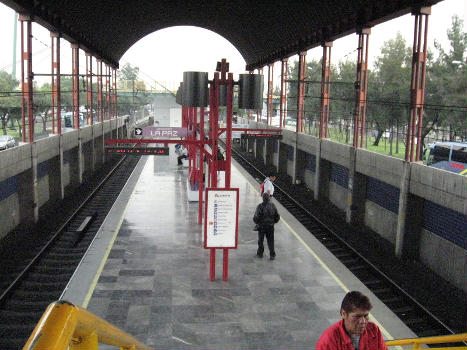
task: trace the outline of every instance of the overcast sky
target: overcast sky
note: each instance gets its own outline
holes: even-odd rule
[[[120,61],[120,67],[127,62],[140,68],[140,78],[150,85],[156,80],[174,90],[178,86],[178,82],[182,80],[183,71],[206,71],[212,73],[218,60],[225,57],[230,63],[230,71],[234,73],[234,79],[238,78],[237,74],[245,72],[245,62],[235,47],[222,37],[213,32],[195,27],[171,27],[151,34],[142,39],[127,51]],[[447,50],[447,31],[451,25],[451,19],[454,14],[465,20],[465,14],[467,10],[467,0],[445,0],[432,7],[432,14],[429,18],[429,46],[433,47],[434,39],[444,44]],[[372,28],[369,43],[370,54],[369,61],[370,67],[373,63],[375,56],[379,55],[380,49],[384,42],[395,37],[399,30],[409,45],[412,46],[413,36],[414,16],[407,15],[382,24]],[[0,60],[0,70],[12,71],[13,33],[14,11],[0,3],[0,29],[1,33],[0,42],[2,49]],[[49,32],[35,23],[33,29],[33,71],[37,73],[50,73],[50,39]],[[335,41],[332,51],[332,63],[348,59],[355,61],[358,36],[354,34]],[[71,50],[69,44],[62,40],[62,72],[67,73],[71,71]],[[323,50],[319,47],[308,51],[307,59],[320,58]],[[276,63],[274,70],[276,83],[280,74],[280,64]],[[84,73],[84,55],[80,63],[80,70]],[[17,64],[17,77],[20,77],[20,65]],[[17,50],[17,63],[19,58],[19,40]],[[467,32],[467,28],[464,20],[464,31]]]

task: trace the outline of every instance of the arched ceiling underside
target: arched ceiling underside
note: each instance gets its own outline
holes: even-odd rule
[[[442,0],[303,0],[299,1],[209,0],[36,0],[0,0],[21,14],[31,15],[34,21],[53,31],[61,33],[67,40],[79,43],[83,49],[117,68],[120,59],[131,46],[147,35],[158,30],[173,26],[186,25],[202,27],[221,35],[237,48],[245,60],[248,71],[320,45],[325,41],[331,41],[354,32],[359,28],[374,25],[410,12],[414,9],[425,6],[430,6]]]

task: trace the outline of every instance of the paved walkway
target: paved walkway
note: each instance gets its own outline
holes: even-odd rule
[[[294,218],[278,205],[282,220],[276,226],[276,260],[269,261],[267,246],[263,260],[256,257],[257,233],[253,231],[252,213],[260,200],[257,185],[251,185],[242,170],[232,166],[232,187],[240,188],[239,249],[230,251],[229,281],[222,282],[222,262],[220,250],[217,256],[217,273],[215,282],[209,281],[209,252],[203,249],[202,226],[197,223],[198,203],[186,200],[186,180],[188,169],[177,167],[175,156],[143,158],[144,166],[131,198],[121,198],[128,203],[119,231],[89,303],[88,309],[125,330],[154,349],[312,349],[324,329],[339,319],[339,306],[347,289],[358,289],[369,295],[375,307],[373,315],[386,326],[386,336],[405,337],[414,335],[369,292],[308,233]]]

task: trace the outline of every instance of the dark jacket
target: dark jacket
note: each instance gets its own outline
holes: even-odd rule
[[[280,217],[278,213],[277,209],[273,203],[269,201],[269,195],[267,199],[268,200],[264,200],[264,194],[263,197],[263,203],[259,204],[256,209],[253,219],[254,222],[259,225],[260,228],[266,226],[272,226],[280,220]]]

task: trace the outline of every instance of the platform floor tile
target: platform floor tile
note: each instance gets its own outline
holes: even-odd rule
[[[155,349],[308,349],[313,348],[322,332],[331,324],[338,320],[340,303],[345,293],[332,278],[282,223],[276,224],[276,260],[269,261],[267,248],[263,259],[256,258],[257,233],[253,231],[252,215],[260,199],[258,193],[233,166],[232,173],[232,186],[240,189],[239,241],[238,250],[230,250],[229,281],[222,282],[222,254],[217,254],[216,281],[209,281],[209,253],[203,249],[202,228],[197,222],[198,202],[187,202],[185,182],[188,170],[178,168],[173,157],[152,157],[146,163],[127,208],[123,222],[88,306],[89,310],[118,326]]]

